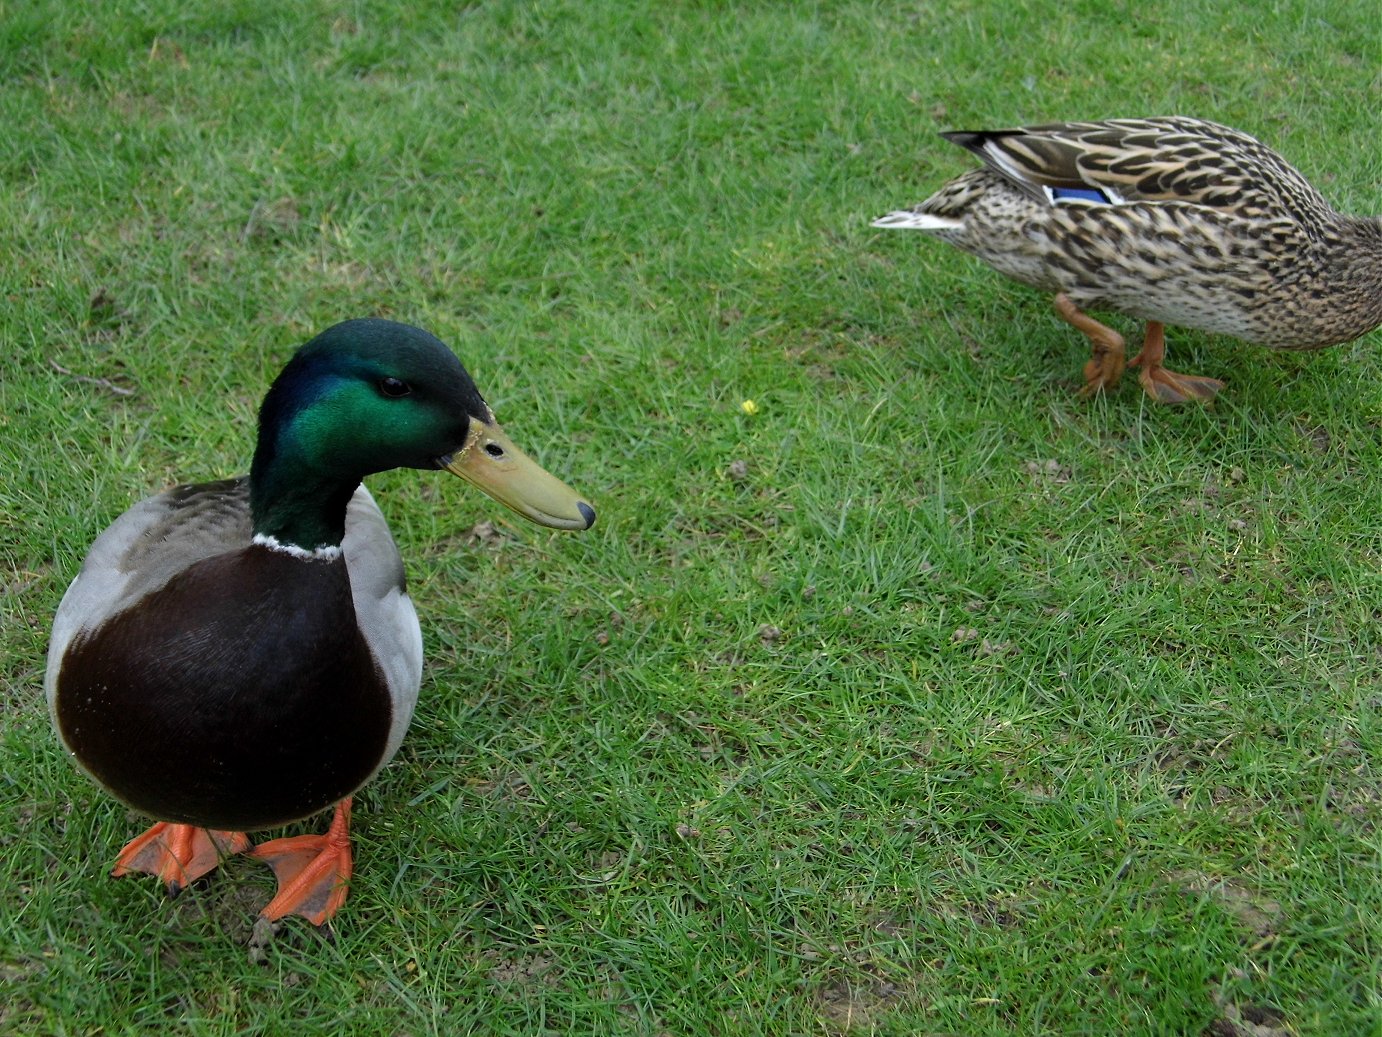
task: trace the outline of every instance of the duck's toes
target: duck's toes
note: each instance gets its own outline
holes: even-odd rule
[[[270,864],[279,883],[278,893],[261,912],[261,917],[274,921],[290,914],[297,914],[320,926],[332,917],[345,901],[352,872],[352,856],[349,835],[350,801],[346,800],[338,806],[329,831],[324,835],[310,835],[276,839],[259,845],[250,853]]]
[[[1079,392],[1080,397],[1087,398],[1099,392],[1115,389],[1118,385],[1125,368],[1124,354],[1120,351],[1108,351],[1100,352],[1097,347],[1092,357],[1084,366],[1083,371],[1086,382]]]
[[[1196,400],[1202,402],[1210,402],[1225,385],[1222,381],[1207,377],[1176,373],[1158,365],[1144,367],[1139,377],[1139,381],[1147,394],[1159,402],[1167,404],[1178,404]]]
[[[118,877],[131,872],[149,873],[158,876],[174,895],[215,868],[224,857],[250,850],[252,844],[245,833],[213,830],[182,824],[159,822],[127,844],[117,858],[111,875]]]

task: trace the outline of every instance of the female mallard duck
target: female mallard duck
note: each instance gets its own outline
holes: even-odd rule
[[[1192,118],[1169,117],[1052,124],[984,132],[952,132],[941,136],[980,155],[986,166],[951,181],[913,210],[889,213],[872,225],[929,231],[1024,284],[1055,293],[1055,311],[1093,344],[1084,395],[1116,386],[1125,366],[1124,339],[1081,311],[1086,307],[1111,309],[1147,321],[1143,349],[1127,363],[1141,367],[1140,381],[1148,394],[1164,403],[1211,399],[1223,384],[1216,379],[1179,374],[1163,367],[1165,322],[1229,335],[1274,348],[1310,350],[1351,340],[1382,324],[1382,219],[1342,216],[1286,161],[1259,141],[1234,129]]]
[[[113,873],[156,873],[174,892],[214,868],[220,856],[251,849],[243,831],[279,826],[337,805],[328,834],[269,840],[251,851],[274,867],[280,890],[262,914],[272,920],[293,912],[322,925],[343,903],[350,873],[349,798],[395,754],[409,725],[421,681],[422,645],[417,615],[406,592],[402,562],[382,514],[360,481],[368,474],[395,468],[443,469],[463,477],[525,517],[553,528],[588,529],[596,519],[592,507],[517,449],[503,432],[459,360],[442,342],[418,328],[367,318],[335,325],[299,349],[270,388],[260,411],[257,447],[249,477],[174,488],[135,504],[98,537],[56,612],[45,683],[53,724],[78,765],[113,796],[159,821],[122,851]]]

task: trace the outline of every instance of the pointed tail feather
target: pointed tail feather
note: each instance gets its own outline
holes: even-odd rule
[[[920,211],[903,210],[891,212],[873,221],[870,226],[893,229],[909,229],[927,231],[935,231],[957,229],[963,225],[963,220],[942,217]]]

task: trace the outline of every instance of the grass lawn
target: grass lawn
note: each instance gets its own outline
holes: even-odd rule
[[[1057,119],[1183,113],[1235,124],[1279,147],[1345,212],[1382,212],[1382,37],[1372,3],[1288,0],[1270,5],[1033,3],[452,3],[0,2],[0,270],[0,1035],[485,1035],[1382,1035],[1382,626],[1382,335],[1304,357],[1170,328],[1169,365],[1228,382],[1212,408],[1156,408],[1134,383],[1090,403],[1075,397],[1088,347],[1039,297],[936,241],[867,226],[974,163],[935,131]],[[601,521],[583,536],[538,531],[443,474],[396,471],[370,481],[407,558],[429,660],[418,716],[398,758],[356,801],[356,880],[330,939],[295,919],[250,954],[252,918],[272,890],[269,870],[241,858],[173,901],[150,880],[108,878],[109,860],[142,825],[66,762],[50,730],[40,687],[52,613],[92,537],[135,499],[168,484],[246,471],[259,398],[292,348],[335,320],[372,313],[421,324],[455,346],[514,439],[591,499]]]

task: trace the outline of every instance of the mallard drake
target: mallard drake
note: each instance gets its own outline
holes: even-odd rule
[[[440,340],[417,328],[377,318],[337,323],[300,348],[275,380],[260,409],[257,448],[247,477],[178,487],[136,503],[98,537],[56,611],[45,681],[51,717],[62,743],[80,768],[110,794],[158,822],[121,851],[113,873],[155,873],[175,892],[209,871],[227,854],[248,851],[273,866],[280,888],[261,914],[270,919],[297,913],[321,925],[341,907],[352,868],[349,832],[351,796],[394,756],[409,726],[421,680],[422,644],[417,615],[406,591],[403,564],[382,513],[360,481],[366,475],[394,468],[443,469],[469,481],[528,519],[553,528],[586,529],[596,520],[592,506],[522,453],[504,433],[459,360]],[[299,821],[336,804],[328,833],[270,840],[252,848],[246,832]]]
[[[1164,368],[1164,323],[1226,334],[1273,348],[1311,350],[1351,340],[1382,324],[1382,219],[1342,216],[1283,158],[1253,137],[1221,125],[1184,116],[1050,124],[992,131],[942,133],[943,137],[977,154],[986,165],[950,181],[916,208],[882,216],[872,226],[929,231],[1020,282],[1055,294],[1056,313],[1088,337],[1092,346],[1083,394],[1115,387],[1125,367],[1125,339],[1082,309],[1105,308],[1147,321],[1143,348],[1131,361],[1147,394],[1164,403],[1211,399],[1223,384],[1215,379],[1175,373]]]

